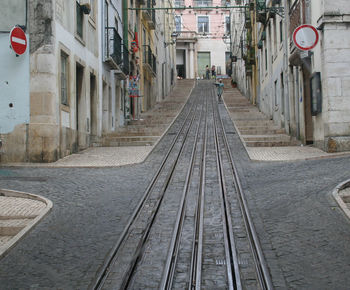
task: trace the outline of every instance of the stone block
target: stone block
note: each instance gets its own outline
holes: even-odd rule
[[[59,128],[57,125],[43,124],[30,124],[29,135],[29,160],[32,162],[52,162],[58,159],[59,138]]]
[[[329,111],[326,114],[326,120],[328,120],[328,123],[335,123],[350,122],[350,107],[348,110],[334,111],[327,110]]]
[[[44,92],[40,93],[32,92],[30,98],[30,112],[31,116],[44,115],[55,115],[56,111],[56,104],[55,99],[56,95],[52,93],[48,92]]]
[[[349,49],[350,47],[350,30],[346,29],[342,30],[339,30],[337,26],[336,31],[332,30],[325,30],[324,35],[324,37],[323,46],[325,50],[332,49]],[[328,27],[328,26],[329,25],[325,26]]]
[[[350,136],[338,136],[336,137],[328,137],[325,139],[326,147],[326,151],[330,153],[339,152],[350,151]]]
[[[328,136],[340,136],[349,135],[350,137],[350,122],[342,122],[340,123],[330,123],[325,125],[325,135]]]
[[[350,8],[348,0],[343,0],[331,1],[327,0],[329,1],[324,1],[324,10],[325,14],[335,15],[339,15],[350,14]]]
[[[350,46],[348,48],[336,48],[326,49],[324,55],[324,59],[326,63],[342,63],[347,62],[350,66]],[[350,44],[350,42],[349,41],[349,46]]]
[[[350,78],[342,78],[341,82],[342,94],[342,95],[346,97],[350,97]]]
[[[31,92],[40,92],[38,93],[44,92],[48,92],[55,93],[57,89],[58,86],[57,81],[57,76],[56,74],[42,73],[32,73],[30,82]]]
[[[327,63],[325,66],[325,74],[327,78],[338,77],[350,77],[350,72],[349,65],[350,67],[350,62],[342,62],[340,63]]]
[[[350,112],[349,113],[350,108],[350,98],[338,97],[334,97],[332,98],[328,98],[328,110],[331,111],[348,111],[349,114]],[[348,110],[345,109],[349,108],[348,109]]]
[[[56,58],[54,54],[37,54],[36,61],[36,68],[37,72],[42,73],[56,74],[57,70],[57,62]]]
[[[34,123],[29,125],[29,135],[32,136],[39,137],[51,138],[55,136],[59,136],[59,129],[58,125],[50,124],[43,123],[39,124]]]
[[[324,98],[339,97],[340,97],[342,93],[341,86],[341,79],[339,78],[326,78],[328,79],[324,79],[322,85],[323,86]]]

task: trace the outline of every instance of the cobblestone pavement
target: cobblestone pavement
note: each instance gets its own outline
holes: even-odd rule
[[[167,138],[163,138],[142,164],[107,168],[72,168],[6,167],[0,168],[0,188],[5,188],[39,194],[51,200],[54,205],[52,211],[19,243],[0,261],[0,289],[87,289],[107,254],[117,240],[133,210],[148,184],[170,142]],[[350,224],[331,195],[332,190],[343,181],[349,179],[350,169],[350,156],[288,162],[252,162],[249,157],[237,134],[230,134],[229,139],[249,206],[276,289],[347,289],[350,284],[350,244]],[[220,109],[226,126],[234,128],[222,105]]]

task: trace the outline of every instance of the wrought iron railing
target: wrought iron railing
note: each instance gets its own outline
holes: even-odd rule
[[[156,22],[155,21],[155,10],[153,9],[148,9],[150,10],[146,10],[146,15],[147,13],[149,18],[154,24],[154,26]],[[154,8],[155,4],[155,0],[147,0],[147,2],[146,7],[149,8]]]
[[[123,43],[123,40],[114,27],[106,27],[105,40],[105,60],[108,61],[112,59],[115,64],[119,66],[124,73],[127,74],[129,73],[129,52],[127,48]]]
[[[144,45],[143,48],[143,63],[148,65],[153,72],[155,75],[156,73],[156,58],[153,53],[149,45]]]

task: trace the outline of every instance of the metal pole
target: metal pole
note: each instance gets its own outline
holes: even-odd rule
[[[244,6],[206,6],[202,7],[198,6],[193,6],[193,7],[189,5],[190,6],[172,7],[151,7],[133,8],[128,8],[128,10],[183,10],[187,9],[198,10],[219,9],[241,8],[247,9],[250,7]]]

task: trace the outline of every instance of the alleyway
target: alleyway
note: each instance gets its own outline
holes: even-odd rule
[[[211,179],[205,185],[210,189],[206,195],[212,198],[202,211],[210,215],[202,217],[203,223],[212,226],[207,237],[212,244],[219,247],[219,243],[214,243],[215,238],[220,239],[224,233],[211,236],[221,223],[220,204],[213,193],[221,192],[217,182],[219,174],[215,167],[218,156],[214,149],[223,145],[222,136],[216,141],[209,137],[207,146],[202,139],[208,127],[208,136],[215,134],[214,118],[221,118],[226,132],[230,149],[257,234],[273,287],[277,289],[347,289],[350,284],[350,249],[349,245],[350,231],[349,222],[332,197],[331,192],[340,183],[349,178],[350,156],[303,161],[264,163],[251,161],[224,104],[217,104],[212,81],[199,81],[183,110],[167,132],[143,163],[119,167],[102,168],[74,168],[6,167],[0,168],[0,187],[39,194],[53,201],[53,209],[43,220],[0,261],[0,289],[86,289],[94,285],[111,249],[115,247],[139,202],[146,191],[183,124],[190,127],[184,128],[193,134],[184,147],[184,155],[173,178],[170,203],[160,210],[158,223],[146,242],[145,254],[136,266],[135,276],[126,284],[132,289],[156,289],[162,282],[162,269],[166,268],[168,245],[166,241],[174,233],[168,222],[179,212],[171,203],[178,203],[181,198],[188,168],[186,161],[190,159],[196,129],[200,132],[197,158],[194,167],[194,173],[201,176],[201,156],[207,159],[207,173]],[[247,251],[243,256],[237,249],[238,259],[226,264],[228,255],[222,247],[203,251],[202,276],[202,289],[226,289],[230,285],[227,264],[238,265],[246,270],[241,273],[242,284],[248,289],[259,289],[256,274],[250,270],[252,260]],[[181,275],[188,266],[183,262],[187,253],[182,255],[180,268],[175,268],[173,289],[188,288],[187,274]],[[189,221],[195,214],[196,190],[192,190],[187,216],[184,225],[186,238],[192,240],[194,231],[189,225]],[[248,247],[248,242],[241,246],[243,232],[237,234],[239,214],[233,211],[233,235],[239,247]],[[230,211],[234,208],[233,187],[228,185],[228,200]],[[136,227],[133,233],[137,236],[144,229]],[[228,163],[223,159],[226,177]],[[191,186],[196,187],[200,181],[195,181]],[[106,278],[111,283],[117,278]],[[181,133],[179,137],[185,139],[185,133]],[[193,117],[193,128],[189,125]],[[113,270],[114,275],[118,276],[117,270]],[[152,246],[158,248],[152,252]],[[127,249],[135,252],[135,248]],[[206,153],[201,152],[207,147]],[[33,179],[23,177],[38,177]]]

